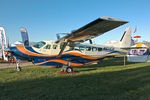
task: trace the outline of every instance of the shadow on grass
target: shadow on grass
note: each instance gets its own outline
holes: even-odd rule
[[[96,70],[98,68],[84,68],[84,67],[81,69],[74,68],[74,72],[88,72]]]
[[[123,66],[124,64],[124,58],[122,57],[117,57],[113,58],[107,58],[98,62],[99,63],[93,66],[94,65],[90,65],[84,66],[84,68],[88,68],[95,67],[93,68],[104,67],[108,66],[106,67],[111,66],[115,66],[113,65],[118,66]],[[127,62],[126,60],[126,65],[131,64],[136,64],[133,62]],[[126,59],[127,59],[127,58],[126,57]]]
[[[125,70],[114,72],[96,73],[80,75],[67,75],[58,77],[54,77],[44,76],[44,77],[32,80],[28,80],[16,81],[5,84],[0,83],[0,99],[5,100],[9,99],[13,100],[32,99],[38,100],[36,99],[46,99],[59,100],[57,99],[64,100],[93,100],[98,99],[109,100],[115,99],[124,100],[137,100],[141,99],[146,100],[150,98],[150,67],[146,66],[145,67]]]

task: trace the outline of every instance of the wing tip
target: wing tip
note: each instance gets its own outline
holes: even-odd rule
[[[103,16],[99,18],[101,19],[111,21],[117,21],[125,23],[128,23],[128,21],[125,21],[118,18],[115,18],[107,16]]]

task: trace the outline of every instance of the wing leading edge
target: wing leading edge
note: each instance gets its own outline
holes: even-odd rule
[[[124,24],[128,23],[129,22],[125,21],[119,19],[108,17],[101,17],[97,19],[78,29],[67,35],[58,40],[57,42],[68,40],[72,42],[82,43],[83,42],[96,37],[105,33],[106,32],[107,32]]]

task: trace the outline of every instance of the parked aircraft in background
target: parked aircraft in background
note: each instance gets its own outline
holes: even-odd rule
[[[106,42],[104,45],[114,47],[122,48],[129,47],[134,45],[134,42],[131,35],[131,27],[127,27],[124,33],[123,34],[123,35],[120,40],[121,41],[116,41],[114,40]]]
[[[71,72],[73,71],[72,66],[83,66],[83,65],[92,63],[97,62],[106,57],[113,56],[115,56],[114,53],[121,53],[117,50],[112,48],[107,48],[99,46],[93,46],[92,43],[91,39],[92,39],[107,32],[124,24],[128,22],[124,21],[122,21],[122,20],[109,17],[100,17],[94,21],[68,34],[61,38],[57,38],[59,39],[55,41],[43,41],[39,42],[33,46],[29,46],[29,41],[27,31],[25,28],[21,28],[21,32],[23,40],[24,46],[22,46],[10,47],[9,50],[13,56],[15,56],[19,64],[19,60],[26,60],[31,61],[36,65],[42,65],[47,66],[45,65],[52,66],[59,66],[68,65],[65,69],[66,72]],[[80,44],[86,41],[90,41],[91,44],[87,45]],[[123,42],[124,37],[126,37],[127,33],[122,39],[121,41]],[[129,45],[129,44],[124,42],[125,44],[120,44],[123,45]],[[83,51],[83,46],[85,47]],[[17,66],[19,66],[18,63]],[[76,48],[79,47],[78,49]],[[104,52],[105,50],[105,54]],[[98,54],[99,52],[99,56]]]

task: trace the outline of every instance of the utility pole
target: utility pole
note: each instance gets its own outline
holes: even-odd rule
[[[124,66],[126,66],[126,55],[124,55]]]

